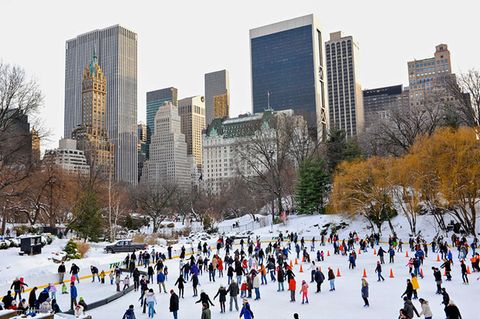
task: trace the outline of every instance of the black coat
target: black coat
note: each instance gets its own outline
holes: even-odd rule
[[[200,295],[200,300],[196,301],[196,303],[200,303],[204,304],[203,303],[207,304],[207,307],[210,303],[213,307],[213,304],[208,295],[204,292],[203,291]]]
[[[176,293],[172,293],[170,299],[170,304],[169,308],[170,312],[178,311],[179,309],[179,298],[177,294]]]
[[[36,289],[35,289],[31,291],[29,295],[29,300],[28,298],[29,305],[31,308],[35,307],[35,304],[37,300],[36,293]]]
[[[225,302],[226,300],[227,290],[224,288],[220,288],[217,292],[217,293],[214,297],[215,300],[218,295],[219,297],[219,301],[221,302]]]
[[[227,290],[227,292],[229,292],[231,297],[236,297],[239,293],[239,287],[237,283],[236,282],[232,282],[229,286]]]
[[[66,272],[66,268],[65,265],[59,265],[58,269],[58,273],[64,273]]]
[[[451,304],[444,308],[447,319],[461,319],[462,317],[457,306]]]

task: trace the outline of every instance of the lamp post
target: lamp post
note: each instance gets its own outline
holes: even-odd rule
[[[275,196],[273,184],[274,180],[273,179],[273,172],[272,168],[274,151],[272,150],[269,151],[271,165],[272,183],[271,191],[272,199],[272,209],[271,213],[272,215],[271,230],[273,233],[273,228],[275,215],[275,211],[274,207],[275,203]]]

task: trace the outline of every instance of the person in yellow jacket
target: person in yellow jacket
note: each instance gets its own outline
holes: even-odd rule
[[[104,271],[105,270],[102,270],[99,276],[102,284],[105,284],[105,279],[106,275]]]
[[[419,286],[417,275],[416,277],[414,273],[411,273],[411,281],[413,289],[413,299],[418,299],[417,291],[420,287]]]

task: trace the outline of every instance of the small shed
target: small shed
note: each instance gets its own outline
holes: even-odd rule
[[[20,248],[21,253],[29,255],[41,254],[42,244],[41,240],[41,236],[37,235],[31,235],[33,236],[29,236],[21,237],[21,241]]]

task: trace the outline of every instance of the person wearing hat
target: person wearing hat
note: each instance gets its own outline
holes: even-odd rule
[[[240,313],[239,318],[242,318],[242,315],[244,319],[253,319],[254,317],[254,315],[252,311],[248,302],[248,299],[244,298],[243,301],[243,306]]]
[[[123,317],[121,318],[124,319],[135,319],[134,306],[135,305],[130,305],[128,309],[126,311]]]

